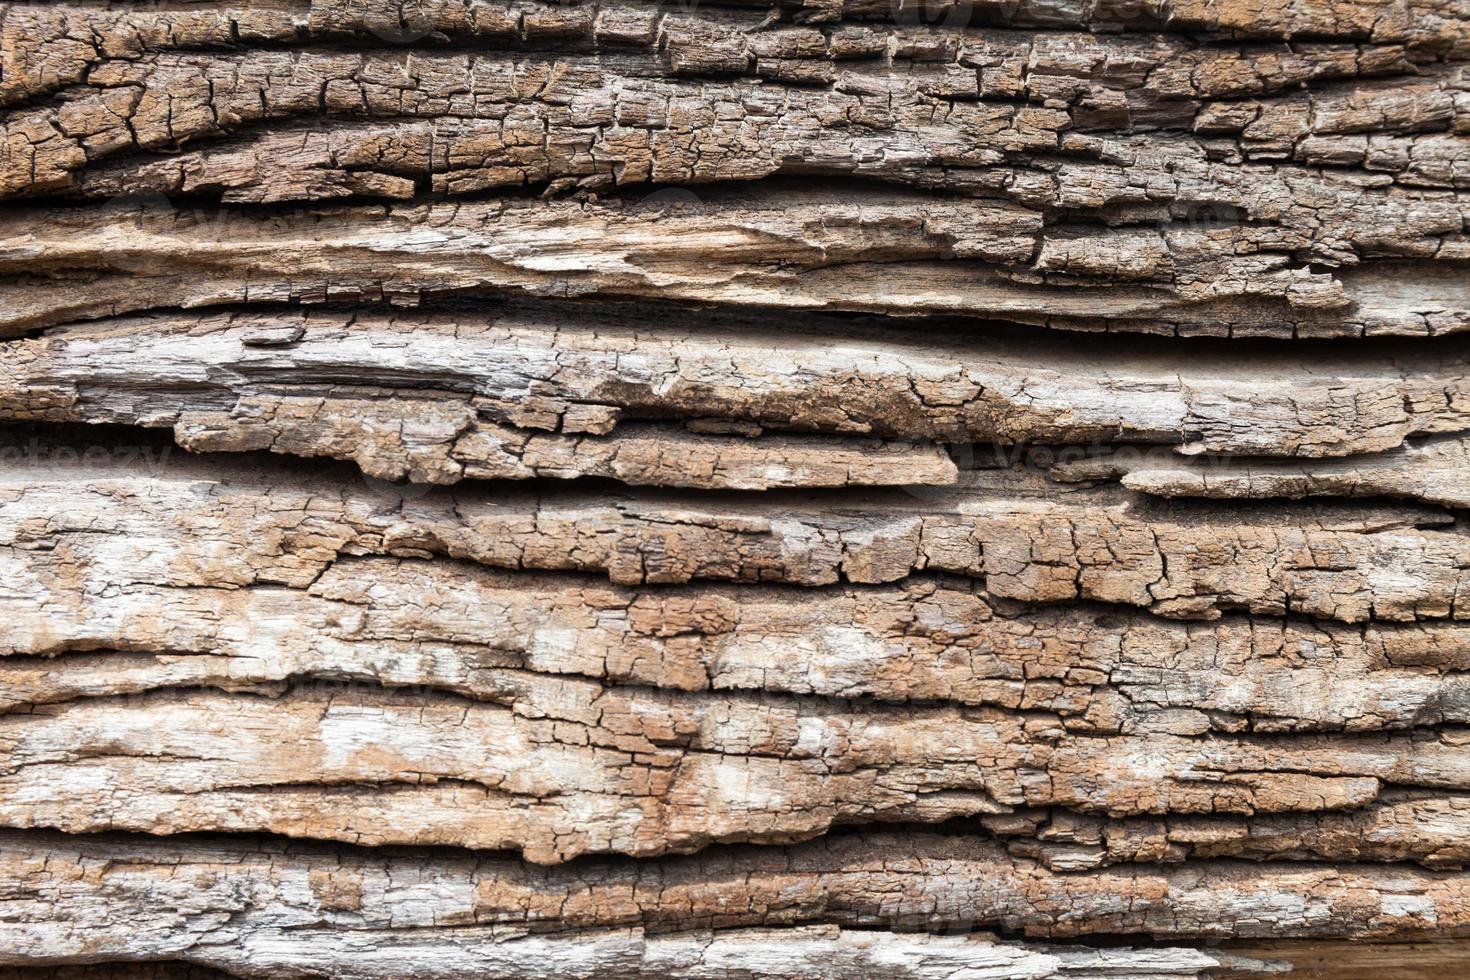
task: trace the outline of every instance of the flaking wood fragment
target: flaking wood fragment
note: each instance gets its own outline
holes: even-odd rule
[[[1291,188],[1298,180],[1339,197],[1352,193],[1343,174],[1321,174],[1310,166],[1361,167],[1359,214],[1378,211],[1412,227],[1425,189],[1464,187],[1464,110],[1459,67],[1412,66],[1397,49],[1365,53],[1359,46],[1284,48],[1251,54],[1074,35],[1039,43],[1033,36],[994,34],[981,44],[932,35],[863,38],[869,60],[843,64],[842,41],[804,30],[795,34],[735,34],[734,65],[681,59],[677,40],[666,39],[667,67],[657,59],[614,53],[544,59],[395,53],[168,54],[95,66],[63,104],[17,111],[0,133],[11,151],[0,189],[11,194],[64,191],[95,199],[131,191],[220,195],[229,202],[312,200],[353,195],[410,198],[420,188],[456,194],[523,185],[604,189],[624,185],[750,180],[782,172],[856,176],[963,192],[1045,199],[1079,173],[1061,169],[1058,150],[1096,166],[1119,154],[1101,135],[1166,129],[1186,132],[1124,142],[1148,162],[1175,158],[1185,169],[1175,179],[1210,177],[1222,194],[1194,203],[1265,202],[1210,162],[1264,161],[1276,167],[1267,179]],[[1301,186],[1283,203],[1297,234],[1311,235],[1306,210],[1322,206]],[[797,58],[762,59],[738,52],[738,45],[779,46],[783,36]],[[878,157],[863,145],[901,138],[906,152]],[[709,35],[697,33],[686,40],[708,54]],[[681,77],[713,74],[766,76],[750,79]],[[1381,194],[1397,183],[1408,200]],[[1321,77],[1321,94],[1299,92]],[[1166,184],[1155,190],[1155,203],[1167,203]],[[163,155],[188,143],[200,144],[177,156]]]
[[[1004,839],[1011,854],[1036,859],[1052,870],[1070,872],[1123,863],[1166,863],[1215,858],[1249,858],[1258,860],[1413,861],[1435,867],[1462,869],[1470,856],[1462,845],[1466,819],[1470,816],[1470,796],[1391,788],[1369,806],[1337,812],[1261,814],[1248,817],[1183,815],[1113,819],[1063,810],[1016,812],[979,818],[987,830]]]
[[[1437,53],[1397,40],[1378,42],[1341,38],[1301,44],[1200,43],[1201,34],[1098,34],[1085,31],[965,31],[965,25],[942,17],[933,26],[901,16],[896,24],[794,24],[771,20],[769,10],[741,11],[711,4],[677,10],[630,2],[558,4],[521,0],[475,3],[361,4],[355,11],[338,4],[256,5],[197,10],[78,3],[8,4],[2,28],[9,70],[0,91],[12,104],[76,86],[73,96],[106,90],[179,64],[209,65],[247,54],[263,65],[312,60],[323,66],[353,55],[321,46],[346,40],[386,61],[417,40],[417,59],[448,61],[436,48],[471,45],[486,59],[521,48],[576,62],[577,55],[596,52],[601,64],[639,76],[699,80],[754,76],[769,81],[822,87],[839,94],[863,90],[862,82],[948,98],[983,97],[1069,110],[1081,128],[1188,126],[1202,102],[1244,96],[1290,96],[1301,86],[1432,69]],[[253,117],[223,111],[212,119],[174,118],[146,103],[126,107],[126,118],[136,117],[134,142],[146,147],[187,136],[216,133]],[[236,108],[229,96],[238,88],[267,88],[275,95],[245,109],[271,118],[312,111],[342,111],[343,101],[294,102],[275,93],[284,79],[249,69],[199,100]],[[176,96],[191,95],[188,76],[173,79]],[[281,57],[280,46],[300,48]]]
[[[757,442],[740,435],[702,434],[634,423],[607,435],[536,432],[484,422],[468,401],[424,392],[419,397],[396,401],[392,391],[365,389],[342,395],[245,397],[229,411],[181,411],[175,428],[181,445],[195,451],[245,451],[262,449],[302,456],[328,456],[355,461],[368,477],[445,484],[468,479],[609,478],[628,484],[704,489],[748,489],[954,484],[958,477],[954,463],[941,447],[860,439],[838,441],[806,436],[774,435]],[[605,426],[606,413],[585,412],[591,426]]]
[[[1142,6],[1114,1],[1082,5],[934,0],[889,4],[881,1],[780,3],[782,18],[769,20],[769,4],[752,0],[668,10],[645,4],[612,2],[541,3],[522,0],[420,0],[410,7],[367,0],[274,0],[268,3],[222,4],[200,10],[136,3],[71,2],[5,4],[3,23],[7,57],[15,70],[4,91],[25,96],[84,80],[86,67],[106,58],[130,59],[165,50],[225,48],[232,45],[354,39],[391,46],[479,41],[585,50],[664,46],[683,51],[688,62],[729,72],[764,58],[774,67],[824,54],[838,60],[886,55],[893,28],[913,39],[893,45],[898,55],[931,61],[959,39],[984,37],[968,28],[1045,28],[1020,35],[1042,43],[1062,31],[1063,49],[1098,32],[1106,38],[1128,27],[1139,46],[1189,48],[1182,38],[1213,35],[1243,41],[1284,40],[1303,35],[1393,52],[1403,48],[1415,61],[1463,54],[1465,16],[1451,3],[1433,0],[1342,3],[1297,0],[1244,10],[1190,0]],[[1312,47],[1303,43],[1291,52],[1310,60]],[[1282,68],[1257,82],[1266,85]]]
[[[869,111],[857,106],[803,126],[790,111],[763,104],[749,110],[757,123],[692,118],[688,133],[663,141],[609,139],[584,148],[588,127],[579,121],[560,131],[545,122],[514,138],[493,122],[337,123],[328,128],[300,125],[140,164],[130,158],[89,171],[75,193],[119,206],[134,199],[162,206],[166,195],[211,198],[231,203],[280,203],[359,197],[408,200],[420,193],[465,195],[529,184],[554,189],[627,187],[632,198],[657,211],[723,194],[716,189],[684,190],[682,185],[834,173],[1014,203],[1036,222],[1033,253],[1000,266],[995,274],[1018,285],[1061,284],[1076,292],[1090,286],[1113,302],[1141,302],[1151,284],[1182,309],[1157,316],[1113,314],[1106,321],[1122,330],[1220,332],[1200,307],[1213,302],[1232,332],[1283,336],[1283,319],[1304,335],[1442,333],[1463,328],[1448,301],[1466,258],[1463,205],[1444,189],[1466,185],[1467,138],[1435,131],[1445,120],[1409,120],[1406,134],[1365,140],[1350,121],[1342,134],[1276,133],[1262,121],[1248,128],[1267,160],[1289,153],[1293,162],[1262,175],[1239,157],[1220,160],[1212,145],[1226,136],[1146,138],[1065,132],[1041,149],[1014,135],[995,148],[965,150],[1005,119],[981,119],[965,131],[935,133],[931,107],[899,139],[926,147],[916,162],[904,156],[873,156],[840,134],[845,117]],[[791,147],[791,134],[759,128],[768,117],[800,130],[824,134],[835,146]],[[1277,131],[1329,110],[1307,104],[1278,123]],[[1411,275],[1399,310],[1382,283]],[[1058,306],[1056,326],[1097,325]],[[763,164],[731,148],[750,144],[769,148]],[[737,96],[712,92],[694,98],[695,105],[717,104]],[[783,167],[794,153],[829,163]],[[1416,104],[1417,98],[1385,85],[1385,97]],[[1369,105],[1360,111],[1374,120],[1393,107]],[[583,91],[595,81],[571,78],[568,88]],[[830,209],[857,210],[861,202],[829,204]],[[647,184],[681,185],[648,195]],[[1357,160],[1368,174],[1342,174]],[[1233,125],[1258,113],[1246,108]],[[960,126],[951,110],[943,125]]]
[[[858,820],[936,821],[1046,806],[1103,815],[1282,814],[1286,824],[1195,829],[1195,838],[1250,857],[1293,852],[1457,864],[1458,798],[1470,789],[1462,764],[1461,632],[1449,623],[1351,628],[1257,623],[1230,616],[1213,625],[1172,623],[1113,610],[1024,609],[956,581],[842,590],[747,585],[630,591],[577,578],[457,568],[424,549],[475,556],[524,523],[483,520],[483,500],[429,488],[334,488],[321,471],[182,456],[159,475],[88,472],[85,462],[32,461],[22,488],[6,492],[5,571],[17,624],[3,671],[10,694],[0,818],[12,825],[88,830],[257,830],[368,843],[432,843],[519,850],[538,862],[601,851],[654,855],[724,840],[788,841]],[[540,500],[534,528],[556,527],[555,513],[617,512],[611,502],[577,506]],[[1451,794],[1378,811],[1389,785]],[[1044,503],[1055,491],[1036,479],[1011,486],[1010,506]],[[72,600],[27,613],[25,595],[63,581]],[[1104,859],[1085,841],[1044,858],[1061,867]],[[550,547],[543,558],[487,557],[517,567],[564,563],[568,546]],[[1174,829],[1155,847],[1174,854],[1192,832]],[[99,780],[114,788],[104,806],[85,788]],[[404,556],[344,562],[340,555],[366,551]],[[1325,813],[1292,831],[1289,815]],[[1396,830],[1352,835],[1376,823]]]
[[[1188,128],[1211,100],[1255,96],[1277,97],[1289,107],[1299,87],[1322,85],[1334,99],[1331,82],[1433,71],[1436,54],[1399,40],[1375,43],[1356,38],[1287,45],[1199,43],[1199,36],[1051,31],[963,30],[965,25],[941,18],[933,27],[900,17],[897,25],[790,24],[770,20],[767,10],[740,12],[709,5],[674,11],[638,3],[560,4],[514,1],[470,4],[363,5],[354,11],[319,1],[306,10],[236,8],[196,11],[86,7],[80,4],[14,5],[4,23],[12,69],[2,89],[13,101],[76,86],[73,97],[141,81],[181,64],[206,66],[246,55],[262,65],[315,61],[317,68],[354,56],[318,46],[350,38],[385,61],[403,52],[402,42],[424,41],[413,53],[422,63],[453,63],[434,49],[444,42],[472,43],[487,63],[498,52],[550,50],[573,66],[581,54],[597,52],[599,64],[640,77],[700,80],[753,76],[772,82],[815,86],[839,97],[886,84],[903,93],[1036,104],[1065,111],[1078,128]],[[174,118],[149,103],[127,106],[124,117],[135,121],[133,142],[144,147],[228,130],[231,123],[313,112],[370,109],[371,98],[353,107],[333,91],[325,101],[291,100],[290,74],[247,69],[198,100],[220,105],[213,118]],[[321,73],[341,86],[384,84],[372,71],[352,81],[328,68]],[[241,87],[270,91],[255,107],[230,98]],[[191,95],[188,75],[171,79],[175,96]],[[92,132],[87,149],[104,154],[109,146]],[[282,58],[281,44],[302,48]],[[1046,115],[1038,115],[1035,128],[1045,129]],[[443,114],[459,115],[452,103]]]
[[[1130,449],[1059,464],[1048,471],[1060,480],[1118,479],[1128,489],[1165,497],[1238,499],[1330,497],[1377,497],[1404,498],[1454,508],[1470,508],[1470,442],[1463,438],[1419,439],[1389,452],[1337,460],[1275,460],[1249,459],[1161,460]]]
[[[345,241],[319,243],[343,277],[315,282],[285,241],[296,276],[181,254],[167,260],[219,282],[207,291],[157,275],[152,292],[161,306],[338,295],[408,300],[446,290],[665,296],[704,302],[892,312],[952,312],[1073,328],[1248,336],[1435,335],[1466,329],[1464,188],[1470,151],[1464,69],[1442,43],[1466,25],[1445,8],[1365,3],[1350,17],[1310,15],[1312,44],[1229,44],[1178,35],[966,30],[971,8],[897,9],[896,24],[840,24],[840,4],[791,24],[772,13],[712,8],[677,14],[638,4],[552,5],[517,3],[321,4],[211,12],[111,8],[92,26],[87,5],[10,5],[2,31],[11,109],[0,123],[0,193],[77,195],[98,202],[139,195],[172,210],[164,194],[231,204],[389,198],[394,223],[428,227],[393,247],[399,227],[374,236],[417,274],[388,280]],[[526,187],[592,191],[753,181],[749,190],[712,189],[643,207],[675,231],[661,249],[641,240],[643,216],[609,204],[536,205],[553,226],[608,240],[605,252],[574,261],[573,235],[545,239],[545,226],[500,203],[446,207],[434,198]],[[36,282],[11,292],[10,330],[82,316],[148,307],[105,276],[66,303],[45,302]],[[968,202],[925,196],[895,207],[852,186],[832,196],[764,189],[767,178],[867,178],[968,196]],[[209,207],[178,234],[209,241],[229,214]],[[88,271],[144,272],[94,241]],[[14,275],[56,275],[66,263],[54,243],[43,266],[6,261]],[[1206,24],[1169,6],[1119,23]],[[250,253],[251,233],[218,235],[214,252]],[[434,276],[411,258],[428,247],[448,263]],[[520,247],[481,240],[488,219]],[[69,217],[50,215],[71,237],[91,237]],[[723,250],[730,267],[707,269],[701,260]],[[1074,26],[1111,17],[1088,6]]]

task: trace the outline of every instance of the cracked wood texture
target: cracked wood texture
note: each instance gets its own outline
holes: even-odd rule
[[[1365,0],[19,0],[0,12],[0,980],[392,980],[544,977],[814,980],[1418,980],[1470,976],[1470,1]]]

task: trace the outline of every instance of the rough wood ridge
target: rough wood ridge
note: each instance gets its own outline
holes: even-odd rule
[[[1470,974],[1470,6],[1465,0],[715,0],[670,5],[634,0],[30,0],[0,9],[0,980],[456,980],[473,977],[1041,980],[1414,980]]]

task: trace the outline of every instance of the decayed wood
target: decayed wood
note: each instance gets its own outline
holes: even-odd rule
[[[905,35],[865,32],[863,52],[842,51],[843,41],[808,30],[755,36],[753,44],[796,54],[773,61],[735,52],[713,65],[685,59],[676,39],[665,39],[671,69],[632,55],[537,60],[421,54],[406,66],[402,58],[311,52],[296,56],[161,55],[90,67],[86,87],[63,110],[22,112],[7,136],[30,173],[12,171],[2,186],[10,192],[69,188],[92,198],[139,191],[217,192],[234,202],[328,199],[356,194],[408,199],[420,185],[455,194],[526,184],[604,188],[615,184],[753,179],[788,171],[845,174],[971,193],[997,189],[1018,200],[1059,206],[1085,173],[1108,174],[1122,152],[1069,130],[1185,128],[1198,135],[1124,144],[1150,166],[1182,161],[1190,178],[1220,183],[1221,197],[1241,206],[1265,202],[1209,160],[1231,136],[1245,157],[1317,166],[1355,164],[1411,187],[1411,200],[1433,200],[1416,189],[1463,186],[1463,142],[1435,130],[1461,122],[1456,72],[1409,64],[1398,49],[1366,54],[1356,45],[1314,47],[1284,59],[1173,45],[1142,45],[1065,35],[1039,43],[1029,36],[961,46],[941,41],[914,52]],[[325,129],[287,124],[281,131],[234,137],[170,160],[106,160],[130,149],[155,150],[186,140],[320,112],[344,121]],[[169,116],[145,98],[120,102],[114,92],[154,86],[164,78],[175,97],[208,111]],[[1008,188],[987,167],[1015,157],[1053,175]],[[912,143],[907,152],[885,161],[862,151],[861,138],[886,132]],[[1332,197],[1344,197],[1350,184],[1289,165],[1275,180],[1305,179]],[[1408,229],[1423,221],[1401,203],[1374,195],[1358,207],[1394,216]],[[781,94],[743,80],[680,79],[706,72],[757,75],[766,83],[798,83]],[[1067,170],[1046,156],[1064,148],[1102,165]],[[1331,90],[1333,80],[1395,73],[1395,83],[1364,79],[1351,94]],[[1311,99],[1278,90],[1319,78],[1327,91]],[[357,121],[396,114],[433,118],[401,127]],[[917,56],[911,71],[897,77],[884,63]],[[285,158],[300,168],[290,175],[272,171],[268,161]],[[835,68],[854,53],[872,58],[866,66]],[[56,127],[44,142],[32,142],[44,118]],[[1266,212],[1280,219],[1302,209],[1288,204]],[[1369,124],[1381,135],[1372,147],[1360,133]],[[935,113],[937,100],[956,100],[951,112]],[[735,45],[749,47],[752,36],[736,32]],[[840,131],[850,115],[858,133]]]
[[[1457,976],[1470,960],[1470,345],[1470,211],[1470,7],[1460,0],[1096,0],[733,0],[674,6],[631,0],[277,0],[220,2],[0,2],[0,956],[0,980],[552,977],[882,977],[1062,980]]]
[[[289,689],[283,697],[261,698],[237,679],[234,694],[187,690],[135,696],[120,704],[104,697],[11,714],[0,720],[0,742],[9,758],[0,778],[0,814],[10,826],[56,826],[76,832],[116,828],[171,833],[208,829],[264,831],[365,843],[448,843],[519,851],[541,863],[605,851],[647,855],[691,850],[716,840],[795,840],[859,820],[930,822],[1039,804],[1126,814],[1268,813],[1366,806],[1384,783],[1459,791],[1470,789],[1461,730],[1444,726],[1432,735],[1290,736],[1175,735],[1168,712],[1143,717],[1135,735],[1066,734],[1056,718],[982,710],[839,707],[781,699],[607,691],[593,684],[498,669],[469,685],[477,698],[358,689]],[[1462,849],[1445,841],[1465,829],[1464,796],[1449,809],[1401,807],[1395,819],[1365,818],[1395,825],[1391,856],[1459,863]],[[93,796],[98,785],[110,787],[105,801]],[[1365,842],[1365,855],[1385,845]]]
[[[1455,172],[1455,142],[1432,137],[1437,124],[1455,117],[1454,89],[1435,86],[1435,27],[1422,10],[1401,36],[1349,34],[1299,47],[1222,46],[1155,34],[1100,38],[1086,32],[918,31],[900,9],[899,25],[793,24],[703,5],[673,12],[632,2],[560,6],[515,2],[351,6],[319,2],[282,8],[193,11],[99,9],[78,4],[10,5],[3,30],[12,65],[1,91],[11,103],[33,102],[7,126],[15,164],[5,183],[11,191],[66,187],[77,170],[128,149],[154,150],[259,123],[320,114],[351,119],[404,113],[437,119],[438,147],[419,142],[425,128],[393,129],[394,153],[378,153],[390,130],[351,127],[267,150],[249,138],[232,148],[196,150],[174,164],[117,170],[94,187],[221,188],[240,199],[412,193],[413,179],[444,174],[443,187],[460,190],[561,179],[597,186],[649,178],[681,182],[765,175],[783,167],[875,175],[961,187],[991,184],[977,170],[1010,152],[1055,150],[1059,131],[1180,128],[1208,137],[1244,132],[1244,152],[1272,160],[1292,157],[1292,143],[1312,136],[1294,155],[1304,163],[1364,161],[1364,132],[1408,138],[1375,149],[1371,170],[1390,173],[1412,153],[1410,183],[1441,184]],[[865,111],[848,122],[877,146],[894,128],[916,139],[887,162],[819,129],[852,106]],[[1415,107],[1383,90],[1354,96],[1333,88],[1336,81],[1411,75],[1430,105]],[[372,43],[424,40],[407,71],[399,51],[340,52],[320,45],[349,38]],[[435,52],[435,42],[473,41],[486,48],[472,58]],[[1301,87],[1317,90],[1330,118],[1309,122]],[[300,166],[302,174],[268,174],[263,160],[274,153]],[[743,75],[786,86],[783,99],[736,81]],[[548,49],[556,56],[513,61],[515,48]],[[938,4],[913,13],[955,28]],[[37,97],[65,92],[65,106],[34,105]],[[937,115],[925,95],[958,102]],[[450,87],[453,75],[471,79],[470,89]],[[1168,17],[1187,31],[1188,19],[1175,10]],[[1221,102],[1241,98],[1266,99],[1263,105]],[[871,96],[891,93],[898,99],[886,105]]]

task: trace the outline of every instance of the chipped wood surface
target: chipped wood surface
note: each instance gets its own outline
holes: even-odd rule
[[[673,6],[635,0],[279,0],[216,2],[0,2],[0,758],[0,980],[398,980],[476,977],[895,978],[964,980],[1403,980],[1463,974],[1470,959],[1470,209],[1470,7],[1462,0],[1096,0],[734,0]]]

